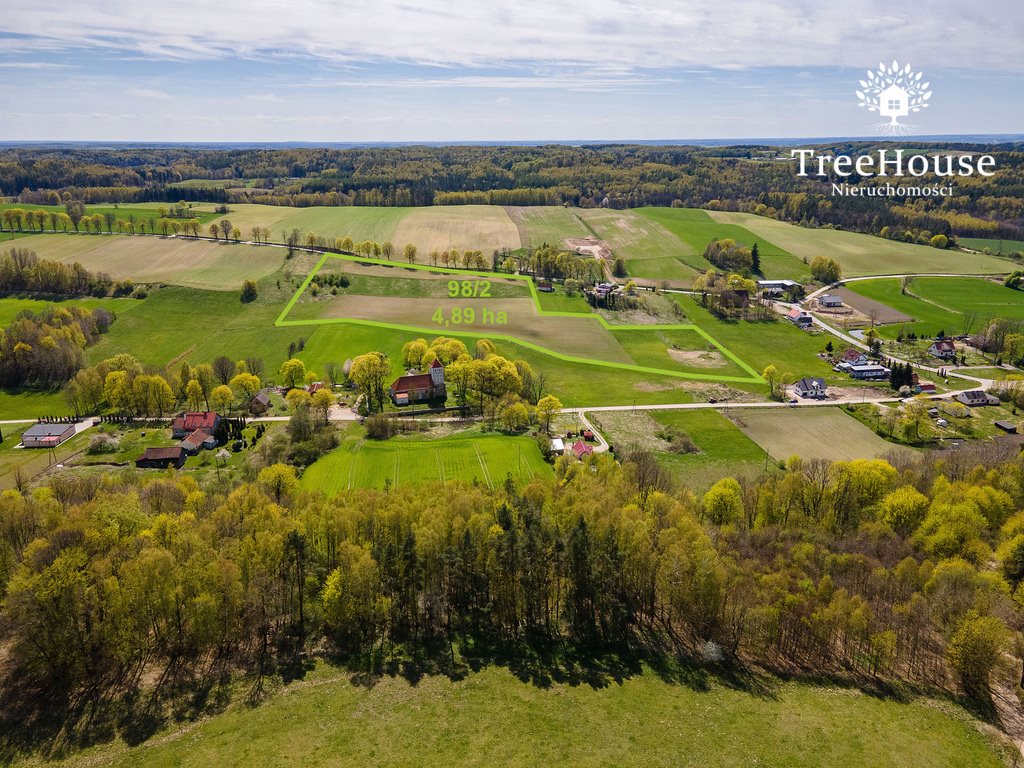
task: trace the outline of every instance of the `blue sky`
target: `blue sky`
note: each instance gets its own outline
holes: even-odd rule
[[[773,0],[685,1],[641,4],[611,0],[498,1],[382,0],[369,5],[327,0],[232,0],[151,4],[126,0],[79,0],[70,13],[64,0],[38,0],[5,9],[0,28],[0,140],[290,141],[626,140],[870,135],[879,119],[859,107],[854,92],[866,69],[897,59],[925,72],[934,93],[927,110],[911,119],[918,133],[1024,133],[1024,58],[1018,52],[1024,33],[1024,7],[1016,0],[992,0],[966,14],[961,3],[943,0],[922,4],[865,0],[830,3]]]

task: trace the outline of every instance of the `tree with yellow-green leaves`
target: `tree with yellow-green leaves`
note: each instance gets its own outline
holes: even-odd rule
[[[280,365],[279,373],[286,388],[293,388],[305,379],[306,371],[305,365],[302,360],[295,358],[290,358]]]
[[[231,388],[226,385],[219,385],[211,391],[209,400],[213,410],[222,415],[227,414],[235,400],[235,396]]]
[[[386,393],[386,385],[391,373],[391,365],[386,355],[379,352],[371,352],[359,356],[354,359],[349,373],[349,377],[366,399],[367,412],[371,413],[383,410]]]
[[[553,395],[549,394],[541,398],[537,403],[537,416],[540,423],[545,432],[550,432],[551,424],[555,416],[561,412],[563,405],[561,401]]]

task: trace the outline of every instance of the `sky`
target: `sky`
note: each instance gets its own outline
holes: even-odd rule
[[[0,141],[278,142],[670,140],[775,137],[868,136],[876,132],[880,118],[857,105],[858,82],[881,62],[911,64],[933,91],[927,107],[910,119],[915,135],[1024,133],[1024,70],[1024,4],[1017,0],[988,0],[965,7],[959,0],[715,0],[682,0],[640,3],[617,0],[372,0],[176,0],[172,3],[130,0],[37,0],[8,4],[0,16]]]

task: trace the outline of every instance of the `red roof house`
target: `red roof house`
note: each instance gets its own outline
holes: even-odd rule
[[[593,454],[593,447],[578,439],[572,446],[572,450],[577,459],[581,460],[584,458]]]
[[[205,412],[188,412],[172,421],[172,436],[176,439],[182,439],[200,429],[212,434],[219,423],[221,417],[215,412],[207,411]]]

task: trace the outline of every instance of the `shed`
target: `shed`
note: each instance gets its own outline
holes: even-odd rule
[[[1000,429],[1009,434],[1016,434],[1018,430],[1017,431],[1017,426],[1011,423],[1004,420],[998,420],[994,422],[994,426]]]
[[[57,446],[71,437],[75,434],[75,423],[37,423],[25,431],[21,436],[22,444],[25,448],[49,448]]]
[[[152,468],[165,469],[169,467],[181,468],[185,464],[186,456],[185,449],[180,446],[147,448],[142,455],[135,461],[137,468]]]

